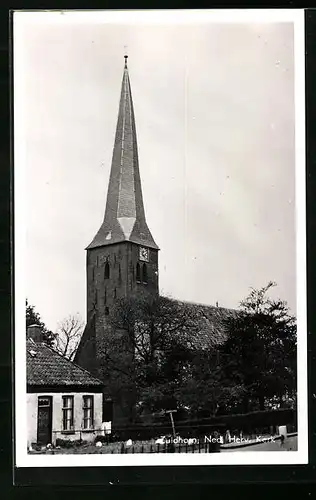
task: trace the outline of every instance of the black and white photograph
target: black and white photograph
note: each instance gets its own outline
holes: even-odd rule
[[[72,11],[15,11],[13,21],[15,276],[15,430],[17,467],[164,465],[304,464],[308,462],[307,423],[306,313],[304,12],[299,10]]]

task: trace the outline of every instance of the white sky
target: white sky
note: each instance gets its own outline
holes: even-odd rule
[[[250,287],[261,287],[273,279],[278,285],[273,294],[286,300],[295,314],[295,180],[293,23],[168,25],[75,23],[71,21],[60,23],[20,23],[14,49],[19,74],[16,91],[24,113],[20,125],[23,129],[26,176],[26,294],[49,328],[55,329],[58,321],[78,311],[85,319],[86,307],[85,247],[91,242],[103,219],[124,63],[124,45],[128,46],[130,76],[136,119],[141,177],[147,221],[159,249],[160,291],[179,299],[235,307],[248,293]]]

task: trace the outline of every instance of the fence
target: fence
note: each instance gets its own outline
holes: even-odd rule
[[[188,442],[184,443],[177,443],[151,444],[148,443],[139,445],[126,446],[123,442],[120,447],[117,449],[112,448],[107,452],[112,454],[117,453],[123,454],[146,453],[211,453],[220,452],[220,443],[204,442],[197,439],[197,442],[189,444]]]
[[[124,442],[104,443],[99,447],[94,443],[81,443],[79,446],[74,440],[71,446],[54,447],[44,451],[49,452],[52,454],[67,453],[92,454],[153,454],[166,453],[193,454],[217,453],[223,451],[231,451],[245,448],[271,441],[272,443],[278,442],[280,447],[283,443],[280,436],[275,436],[271,439],[272,436],[260,436],[259,442],[255,439],[248,442],[224,444],[219,440],[213,442],[208,439],[183,442],[164,442],[163,444],[151,442],[137,442],[130,445]],[[295,442],[290,441],[297,437],[297,432],[288,434],[290,449],[295,449]],[[35,447],[33,451],[43,451]],[[71,448],[67,450],[64,448]]]
[[[57,449],[76,449],[80,450],[80,453],[91,453],[99,452],[103,454],[120,454],[159,453],[212,453],[220,451],[220,442],[209,442],[206,440],[194,440],[194,442],[188,442],[175,443],[166,441],[162,444],[153,442],[136,442],[129,446],[124,442],[116,442],[104,441],[98,452],[96,444],[99,440],[98,436],[94,443],[89,443],[82,440],[67,440],[57,439],[56,442]],[[93,445],[93,450],[90,449]]]

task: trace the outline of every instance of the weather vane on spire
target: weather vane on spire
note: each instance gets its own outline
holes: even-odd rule
[[[124,54],[125,62],[125,68],[127,68],[127,61],[128,57],[127,52],[127,47],[125,44],[124,48],[125,56]]]

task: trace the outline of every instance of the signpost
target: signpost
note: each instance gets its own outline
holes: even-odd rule
[[[170,418],[172,427],[173,435],[174,439],[176,437],[174,421],[173,416],[172,414],[178,411],[176,410],[168,410],[165,412],[170,414]]]

